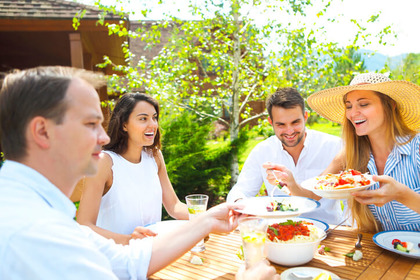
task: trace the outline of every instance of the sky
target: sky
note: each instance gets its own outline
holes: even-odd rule
[[[378,31],[380,26],[384,27],[390,25],[392,29],[398,37],[389,36],[386,45],[372,44],[367,48],[388,56],[394,56],[409,52],[420,53],[420,0],[332,0],[332,3],[328,11],[327,16],[337,18],[337,23],[332,23],[320,20],[315,15],[318,10],[316,7],[308,11],[306,19],[302,19],[303,23],[310,25],[317,24],[326,28],[328,36],[327,39],[333,41],[346,45],[354,36],[356,28],[350,23],[350,19],[355,19],[365,21],[369,19],[372,15],[380,13],[379,20],[372,25],[368,30],[375,34]],[[188,0],[165,0],[164,9],[160,8],[152,8],[152,12],[148,15],[147,19],[160,19],[163,13],[169,11],[174,13],[181,18],[188,19],[186,11],[188,10]],[[138,11],[143,10],[146,4],[149,7],[153,7],[153,2],[157,2],[157,0],[131,0],[124,9]],[[132,20],[145,18],[139,13],[129,18]],[[93,3],[95,0],[77,0],[86,3]],[[203,0],[192,0],[197,3],[204,2]],[[264,17],[257,18],[256,21],[263,20]],[[224,0],[212,0],[215,2],[221,2]],[[114,3],[112,0],[103,0],[103,2],[110,1]],[[299,23],[293,18],[293,22]],[[342,16],[336,17],[341,14]]]
[[[350,18],[367,18],[371,15],[381,12],[378,23],[378,25],[391,25],[393,29],[399,38],[390,41],[393,45],[382,46],[376,45],[374,46],[380,53],[391,56],[409,52],[420,53],[420,0],[346,0],[341,3],[337,2],[333,3],[332,7],[336,13],[342,13]],[[338,34],[334,36],[341,38],[346,36],[344,35],[351,29],[349,23],[339,28],[331,29],[333,33]]]

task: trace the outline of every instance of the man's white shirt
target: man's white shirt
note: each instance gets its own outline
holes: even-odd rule
[[[227,196],[227,201],[232,202],[240,198],[252,197],[257,195],[263,183],[265,184],[268,193],[270,194],[275,187],[274,195],[283,195],[287,194],[268,182],[266,178],[266,170],[262,167],[263,163],[268,162],[284,165],[292,172],[295,179],[298,184],[307,179],[312,178],[321,174],[331,162],[334,157],[342,148],[342,143],[341,138],[324,133],[308,129],[306,129],[306,135],[303,148],[296,165],[291,155],[284,149],[281,141],[274,135],[256,145],[246,160],[236,183]],[[321,220],[330,224],[338,224],[342,220],[344,216],[339,200],[333,200],[322,198],[320,201],[320,207],[312,212],[303,214],[302,217],[306,217]]]

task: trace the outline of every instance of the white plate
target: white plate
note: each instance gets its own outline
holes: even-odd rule
[[[284,271],[281,275],[281,280],[293,280],[297,279],[290,274],[293,272],[303,275],[311,276],[314,278],[320,274],[322,272],[329,273],[331,276],[333,280],[338,280],[341,278],[340,277],[333,273],[327,270],[322,269],[313,267],[294,267],[296,268],[291,268]]]
[[[386,231],[377,233],[373,237],[373,241],[379,246],[385,249],[396,253],[404,256],[413,258],[420,259],[420,248],[417,246],[420,242],[420,232],[410,231]],[[402,242],[408,242],[406,241],[412,242],[414,246],[412,251],[408,253],[400,251],[394,248],[392,244],[392,239],[398,239]]]
[[[295,217],[291,217],[289,218],[271,218],[267,219],[269,225],[270,225],[274,223],[286,222],[287,220],[300,221],[306,221],[312,223],[313,223],[313,225],[326,232],[329,229],[329,225],[326,223],[322,221],[314,219],[308,218]]]
[[[324,198],[333,199],[343,199],[352,198],[351,193],[363,190],[375,184],[377,182],[372,180],[372,175],[365,175],[367,174],[363,175],[366,176],[372,183],[368,185],[352,188],[348,189],[328,190],[322,190],[316,189],[314,188],[318,181],[315,176],[315,178],[308,179],[302,182],[301,185],[302,187],[311,191],[315,193],[315,194]]]
[[[304,197],[292,196],[276,196],[272,197],[253,197],[244,199],[239,201],[238,204],[245,205],[245,208],[235,211],[245,214],[249,215],[253,215],[267,218],[270,217],[291,217],[298,216],[304,213],[312,211],[320,206],[319,202],[309,198]],[[298,211],[278,211],[268,212],[266,206],[273,200],[284,203],[291,204],[291,208],[298,208]]]
[[[145,226],[154,232],[159,234],[160,233],[170,232],[174,230],[176,228],[187,222],[187,220],[165,220],[167,221],[162,221],[149,225]]]

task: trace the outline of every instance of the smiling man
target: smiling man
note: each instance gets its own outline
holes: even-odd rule
[[[274,195],[285,195],[286,193],[268,182],[265,163],[270,162],[283,165],[291,171],[296,182],[300,184],[304,180],[320,175],[333,159],[343,146],[339,137],[308,129],[305,126],[308,116],[305,107],[304,100],[297,90],[293,88],[280,88],[267,99],[266,106],[269,115],[268,120],[273,128],[275,135],[259,143],[250,153],[243,167],[236,184],[231,190],[226,198],[228,202],[236,201],[242,198],[255,196],[259,191],[263,183],[264,183],[270,195],[274,187]],[[305,213],[305,217],[318,219],[335,225],[341,221],[343,214],[340,204],[337,200],[321,199],[309,191],[300,193],[292,193],[292,195],[304,196],[320,200],[321,207],[310,213]]]

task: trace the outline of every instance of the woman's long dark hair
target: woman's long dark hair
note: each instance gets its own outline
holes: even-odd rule
[[[157,121],[159,121],[159,105],[157,101],[152,97],[146,94],[140,93],[127,93],[122,96],[117,102],[111,116],[108,128],[108,134],[110,138],[110,142],[104,146],[104,149],[120,154],[124,153],[128,147],[128,133],[123,130],[123,125],[128,122],[129,117],[137,103],[141,101],[145,101],[152,105],[155,109],[157,114]],[[142,147],[148,154],[155,156],[161,147],[160,136],[160,129],[158,128],[154,139],[154,143],[150,146]]]

